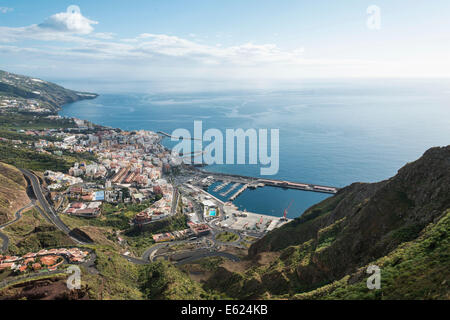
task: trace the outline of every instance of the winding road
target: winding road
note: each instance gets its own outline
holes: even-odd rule
[[[33,207],[35,204],[33,200],[31,203],[24,207],[16,211],[14,220],[12,220],[2,225],[0,225],[0,230],[1,230],[10,225],[11,225],[16,222],[22,217],[21,213],[26,209]],[[0,249],[0,252],[6,252],[8,248],[9,244],[9,239],[7,235],[1,232],[0,233],[0,237],[2,240],[2,245]]]
[[[19,169],[28,179],[31,183],[32,188],[35,195],[43,210],[38,206],[37,207],[40,212],[47,220],[53,224],[59,229],[69,236],[72,240],[79,244],[88,244],[80,236],[71,233],[71,229],[61,220],[54,210],[52,206],[50,206],[46,199],[44,195],[38,178],[31,172],[25,169]]]
[[[78,244],[88,244],[75,234],[72,234],[70,229],[58,216],[52,206],[50,206],[45,197],[39,180],[33,173],[25,169],[19,169],[31,183],[32,189],[35,196],[41,207],[37,206],[36,207],[41,214],[45,219],[53,224],[67,235]],[[228,253],[215,251],[207,248],[202,248],[194,251],[193,250],[191,255],[175,263],[175,264],[184,263],[197,260],[205,257],[214,256],[223,256],[235,261],[241,260],[237,256]],[[158,249],[164,247],[186,242],[189,240],[183,240],[169,243],[158,244],[146,250],[141,258],[136,258],[125,255],[121,255],[132,263],[143,265],[151,263]],[[176,209],[176,205],[178,201],[178,190],[175,190],[174,205],[171,206]],[[2,246],[7,246],[9,241],[6,241],[2,236],[3,242]],[[16,222],[18,216],[24,208],[23,208],[16,213]]]
[[[149,264],[155,261],[154,259],[157,257],[161,257],[168,261],[169,256],[177,253],[175,252],[171,253],[167,253],[156,255],[157,251],[162,248],[172,246],[178,244],[190,242],[187,240],[181,240],[168,243],[157,244],[146,250],[143,254],[141,258],[137,258],[125,255],[121,255],[129,261],[136,264],[143,265]],[[181,265],[207,257],[220,256],[227,258],[233,261],[240,261],[239,257],[233,254],[225,252],[215,251],[212,248],[201,248],[196,250],[192,250],[186,257],[179,260],[172,262],[176,265]]]

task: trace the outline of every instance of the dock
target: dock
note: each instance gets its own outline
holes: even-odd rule
[[[227,186],[230,182],[228,181],[223,181],[223,183],[217,186],[212,190],[215,192],[217,192],[221,190]]]
[[[278,187],[288,189],[294,189],[306,191],[322,193],[335,194],[339,191],[339,188],[332,186],[328,186],[316,184],[296,182],[271,179],[260,178],[240,175],[220,173],[216,172],[206,171],[196,168],[195,170],[201,174],[207,175],[212,177],[217,180],[223,181],[226,180],[230,182],[234,182],[236,184],[249,184],[249,188],[254,188],[263,186],[267,186]],[[234,188],[227,191],[233,190],[237,187],[231,188]],[[228,193],[224,195],[225,197]]]
[[[242,183],[235,183],[231,188],[224,192],[220,194],[221,196],[225,197],[240,185]]]
[[[163,136],[178,140],[183,139],[185,139],[185,137],[180,136],[178,137],[172,136],[172,135],[165,132],[159,131],[156,133],[159,134]],[[186,141],[187,140],[191,140],[202,141],[202,139],[190,138],[186,138]]]
[[[246,184],[241,188],[234,194],[229,198],[230,201],[234,201],[238,196],[246,190],[249,186],[250,185]]]

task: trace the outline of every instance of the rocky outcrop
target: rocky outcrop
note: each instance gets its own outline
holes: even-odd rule
[[[268,251],[283,251],[282,257],[284,265],[288,262],[295,267],[296,285],[306,289],[314,288],[322,284],[332,282],[356,271],[359,267],[386,255],[404,242],[414,240],[429,223],[437,222],[450,205],[450,146],[429,149],[419,160],[406,165],[398,171],[397,175],[388,180],[372,184],[356,183],[342,189],[334,196],[309,209],[303,216],[269,234],[251,246],[248,256],[256,261],[259,254]],[[291,246],[299,246],[311,240],[311,245],[302,251],[303,261],[291,261],[291,256],[284,251]],[[293,272],[284,267],[283,272]]]

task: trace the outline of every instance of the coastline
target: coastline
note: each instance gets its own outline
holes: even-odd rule
[[[294,205],[289,214],[289,218],[295,218],[300,216],[311,206],[323,200],[329,196],[322,196],[321,194],[313,195],[310,191],[300,188],[298,190],[282,188],[278,185],[271,186],[270,184],[262,188],[256,190],[250,189],[245,190],[241,195],[232,201],[235,206],[241,211],[258,212],[265,215],[278,218],[283,217],[283,212],[290,202],[294,200]],[[227,177],[242,177],[245,179],[255,181],[259,179],[264,179],[264,177],[252,176],[243,174],[237,170],[233,169],[230,171],[238,171],[238,173],[228,173],[225,167],[221,167],[204,165],[200,167],[193,165],[185,165],[188,171],[195,175],[211,175],[220,180],[220,176]],[[131,128],[124,129],[118,125],[110,126],[93,122],[89,120],[82,119],[96,126],[126,132],[130,132],[142,130],[150,132],[157,132],[159,128],[155,129],[129,129]],[[164,137],[163,136],[158,144],[170,153],[172,149],[163,142]],[[275,202],[266,203],[267,201],[261,203],[261,199],[274,198]],[[65,107],[74,103],[61,105],[60,111],[67,110]],[[69,114],[64,116],[70,118],[81,119],[81,117],[76,117]],[[217,197],[212,190],[207,190],[211,196]],[[281,180],[276,180],[280,183],[284,182]],[[97,98],[101,96],[101,94],[97,94]],[[313,184],[316,186],[322,186],[319,184]]]

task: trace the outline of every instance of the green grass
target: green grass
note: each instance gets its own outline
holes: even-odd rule
[[[89,226],[112,228],[114,230],[128,230],[130,226],[129,222],[136,214],[147,208],[152,204],[154,200],[149,200],[140,204],[120,204],[116,205],[107,203],[103,203],[102,208],[102,215],[99,217],[94,219],[90,219],[62,214],[61,217],[65,223],[72,227]]]
[[[319,230],[317,234],[318,234],[318,238],[317,242],[316,249],[317,252],[322,250],[330,246],[335,240],[338,235],[341,231],[341,227],[342,223],[347,218],[343,218],[339,220],[338,220],[325,228]]]
[[[159,261],[144,267],[140,273],[140,277],[141,289],[146,299],[186,300],[215,299],[216,297],[208,293],[202,288],[200,284],[190,279],[188,275],[181,271],[171,264],[165,261]]]
[[[112,248],[108,246],[99,246],[97,245],[93,247],[97,256],[95,263],[97,269],[101,275],[96,275],[83,273],[82,285],[88,285],[88,291],[90,299],[123,300],[143,300],[143,295],[140,290],[139,277],[139,270],[143,267],[131,263],[122,257]]]
[[[216,240],[220,241],[221,242],[233,242],[238,240],[239,238],[239,236],[234,233],[228,232],[222,232],[216,236]]]
[[[152,237],[155,234],[180,230],[188,229],[187,221],[187,217],[184,215],[177,215],[172,217],[143,226],[143,229],[135,228],[128,229],[123,235],[126,240],[128,244],[135,254],[139,256],[142,255],[145,250],[155,244]]]
[[[72,166],[75,161],[69,161],[65,158],[56,156],[52,154],[48,154],[40,153],[22,146],[16,146],[8,142],[0,142],[0,161],[13,165],[19,168],[24,168],[32,170],[41,171],[49,170],[67,172],[70,167]]]
[[[209,258],[204,258],[197,261],[196,262],[196,263],[206,270],[211,271],[215,271],[221,264],[224,260],[224,258],[222,257],[207,257]]]
[[[366,284],[368,275],[365,273],[366,267],[361,268],[352,277],[360,280],[352,284],[348,284],[349,275],[331,284],[307,293],[299,294],[294,298],[303,299],[422,299],[450,299],[449,267],[450,263],[450,209],[443,216],[437,223],[433,223],[426,227],[417,240],[404,243],[388,255],[370,263],[379,266],[381,270],[381,290],[368,290]]]
[[[254,237],[250,236],[245,236],[244,239],[245,240],[249,242],[253,242],[259,239],[259,238]]]
[[[76,126],[73,121],[69,119],[48,119],[41,116],[35,116],[37,115],[18,113],[12,112],[7,114],[0,114],[0,128],[5,129],[12,129],[16,130],[23,129],[34,129],[39,130],[46,129],[67,128],[71,128]]]
[[[15,223],[5,228],[3,232],[8,235],[10,241],[8,250],[10,254],[22,255],[31,252],[39,251],[39,249],[57,247],[67,245],[74,245],[73,241],[64,233],[46,221],[37,210],[34,209],[24,213],[21,219]]]
[[[145,226],[141,229],[130,226],[129,222],[137,213],[147,208],[157,199],[153,199],[140,204],[120,204],[116,205],[105,203],[102,206],[102,215],[94,219],[89,219],[63,214],[62,213],[61,218],[70,228],[77,228],[85,226],[89,226],[103,228],[107,230],[123,231],[122,236],[127,242],[130,250],[137,256],[141,256],[145,250],[155,244],[152,235],[159,233],[187,229],[187,217],[184,215],[177,215],[164,220],[153,223]],[[109,240],[117,241],[114,238]]]

